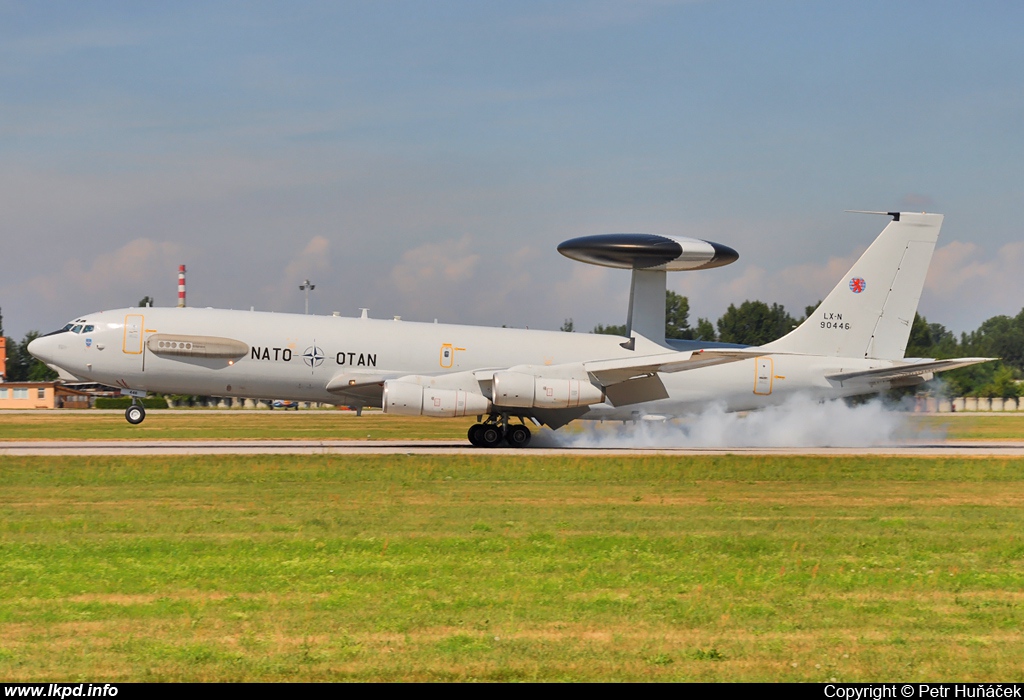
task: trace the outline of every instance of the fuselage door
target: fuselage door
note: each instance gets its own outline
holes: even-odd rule
[[[138,314],[128,314],[125,318],[122,350],[124,354],[133,355],[141,355],[143,351],[143,327],[144,319],[142,315]]]
[[[448,342],[442,345],[440,353],[440,367],[447,369],[452,368],[454,361],[454,346]]]
[[[756,372],[754,393],[758,395],[771,395],[773,379],[773,359],[770,357],[758,357],[756,360]]]

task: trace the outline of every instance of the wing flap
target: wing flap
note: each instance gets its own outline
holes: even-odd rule
[[[604,391],[609,402],[616,407],[669,398],[669,394],[659,376],[653,374],[607,386]]]

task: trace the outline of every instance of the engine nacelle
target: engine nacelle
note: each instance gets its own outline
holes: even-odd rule
[[[492,395],[494,404],[499,406],[521,408],[547,408],[551,409],[574,408],[603,402],[605,398],[604,392],[588,381],[576,379],[551,379],[518,372],[504,371],[493,374]]]
[[[412,382],[396,380],[384,381],[383,404],[384,413],[399,415],[443,417],[462,417],[468,415],[491,413],[491,402],[483,395],[462,390],[444,389],[423,386]]]

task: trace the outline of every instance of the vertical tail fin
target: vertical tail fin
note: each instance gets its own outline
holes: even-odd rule
[[[890,213],[893,219],[815,311],[804,323],[782,338],[766,345],[765,349],[831,356],[886,359],[903,359],[927,272],[943,219],[943,215],[918,213]]]

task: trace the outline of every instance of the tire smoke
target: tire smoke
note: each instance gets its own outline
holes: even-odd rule
[[[842,400],[821,401],[805,396],[796,395],[782,404],[747,413],[730,413],[721,405],[712,405],[699,414],[667,420],[651,416],[643,416],[637,422],[621,423],[580,421],[582,432],[543,432],[534,444],[578,448],[645,448],[668,447],[717,448],[744,447],[867,447],[889,445],[924,439],[942,439],[941,435],[917,429],[911,424],[907,413],[876,399],[859,405],[849,405]]]

